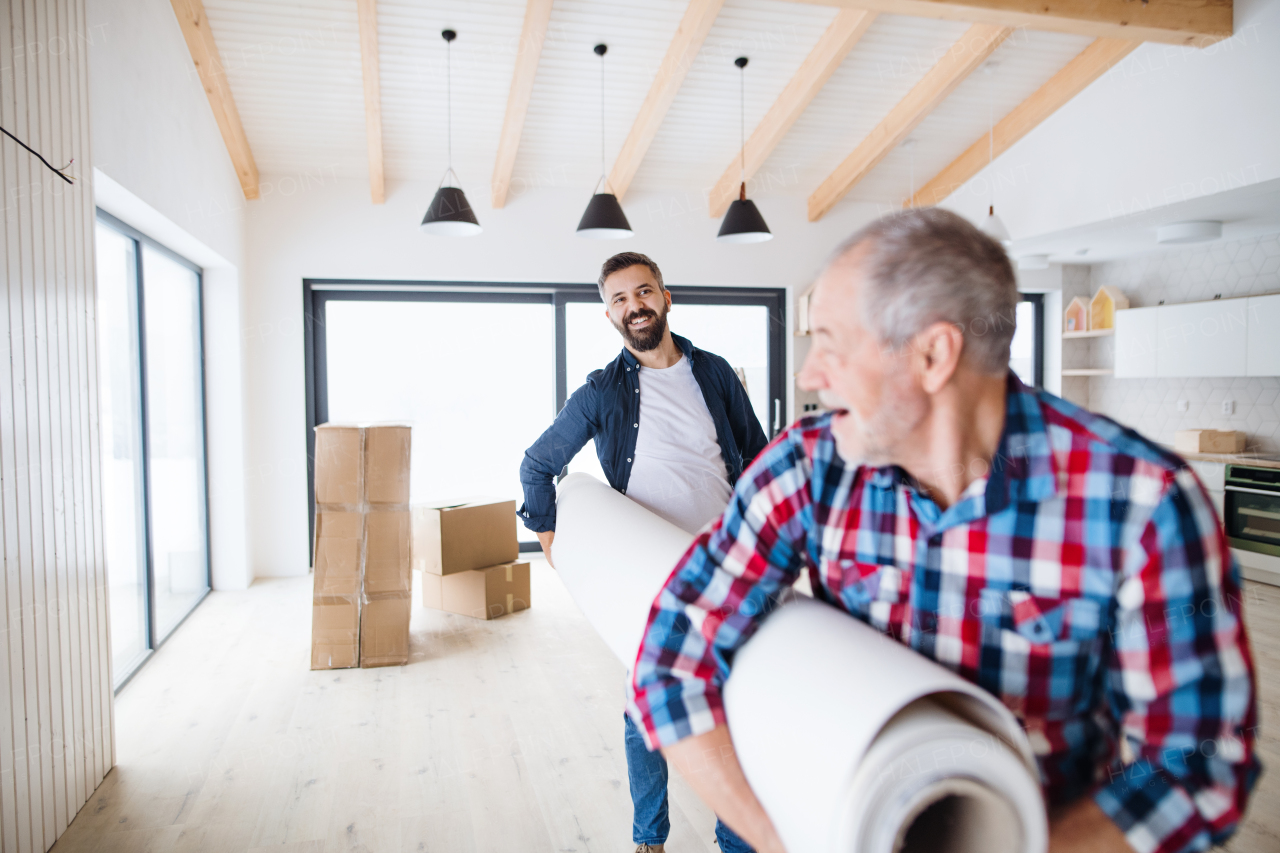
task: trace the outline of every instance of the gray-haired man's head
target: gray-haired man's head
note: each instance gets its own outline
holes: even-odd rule
[[[1011,264],[1001,246],[958,215],[938,208],[906,211],[878,221],[858,231],[838,248],[818,281],[811,303],[812,345],[800,377],[803,387],[817,390],[828,407],[837,411],[831,427],[844,456],[876,462],[902,458],[908,438],[937,401],[937,395],[959,376],[1003,377],[1007,372],[1019,296]]]
[[[923,329],[935,322],[953,323],[963,331],[965,358],[972,367],[983,372],[1003,375],[1007,369],[1019,295],[1013,268],[1002,246],[959,215],[939,208],[924,208],[890,216],[864,227],[843,243],[833,255],[833,262],[864,247],[863,263],[866,276],[860,307],[864,324],[887,346],[903,347]]]

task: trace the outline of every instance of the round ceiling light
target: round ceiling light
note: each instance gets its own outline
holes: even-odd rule
[[[1203,242],[1219,239],[1222,235],[1222,221],[1190,221],[1164,225],[1159,227],[1157,231],[1157,242],[1161,244],[1183,244]]]

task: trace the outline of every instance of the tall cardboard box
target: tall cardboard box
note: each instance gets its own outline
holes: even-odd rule
[[[408,661],[408,631],[411,590],[409,483],[410,427],[402,425],[363,426],[327,424],[316,427],[315,475],[317,516],[316,520],[312,669],[402,664]]]
[[[520,556],[516,528],[515,502],[511,500],[476,500],[455,504],[418,504],[413,507],[413,567],[424,574],[447,575],[513,562]]]
[[[444,575],[423,573],[423,603],[426,607],[487,620],[526,609],[530,606],[530,564],[526,562],[510,562],[506,564]]]

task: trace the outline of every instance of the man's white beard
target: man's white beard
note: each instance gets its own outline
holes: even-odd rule
[[[835,395],[819,393],[824,404],[847,412],[846,416],[857,436],[857,447],[848,447],[838,433],[833,432],[838,452],[848,462],[878,466],[889,464],[897,457],[896,449],[901,441],[917,426],[924,416],[926,408],[921,395],[909,387],[910,377],[898,380],[887,379],[883,385],[881,405],[868,419],[863,420],[852,407]]]

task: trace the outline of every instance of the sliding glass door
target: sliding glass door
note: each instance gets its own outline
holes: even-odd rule
[[[313,428],[317,423],[395,421],[413,424],[411,501],[459,501],[475,495],[523,500],[517,472],[525,449],[539,436],[587,374],[618,357],[622,339],[607,319],[595,285],[544,285],[392,282],[304,281],[307,326],[308,452],[314,454]],[[770,436],[780,427],[784,364],[784,291],[672,287],[671,328],[704,349],[722,355],[740,372],[762,426]],[[590,443],[570,465],[570,470],[600,471]],[[537,550],[536,536],[519,526],[522,550]]]
[[[200,269],[100,211],[96,234],[100,425],[104,517],[114,679],[119,687],[209,591]]]
[[[141,383],[136,282],[137,261],[135,241],[99,224],[96,237],[100,456],[101,461],[104,539],[109,591],[112,666],[118,683],[144,659],[150,647],[144,517]]]

